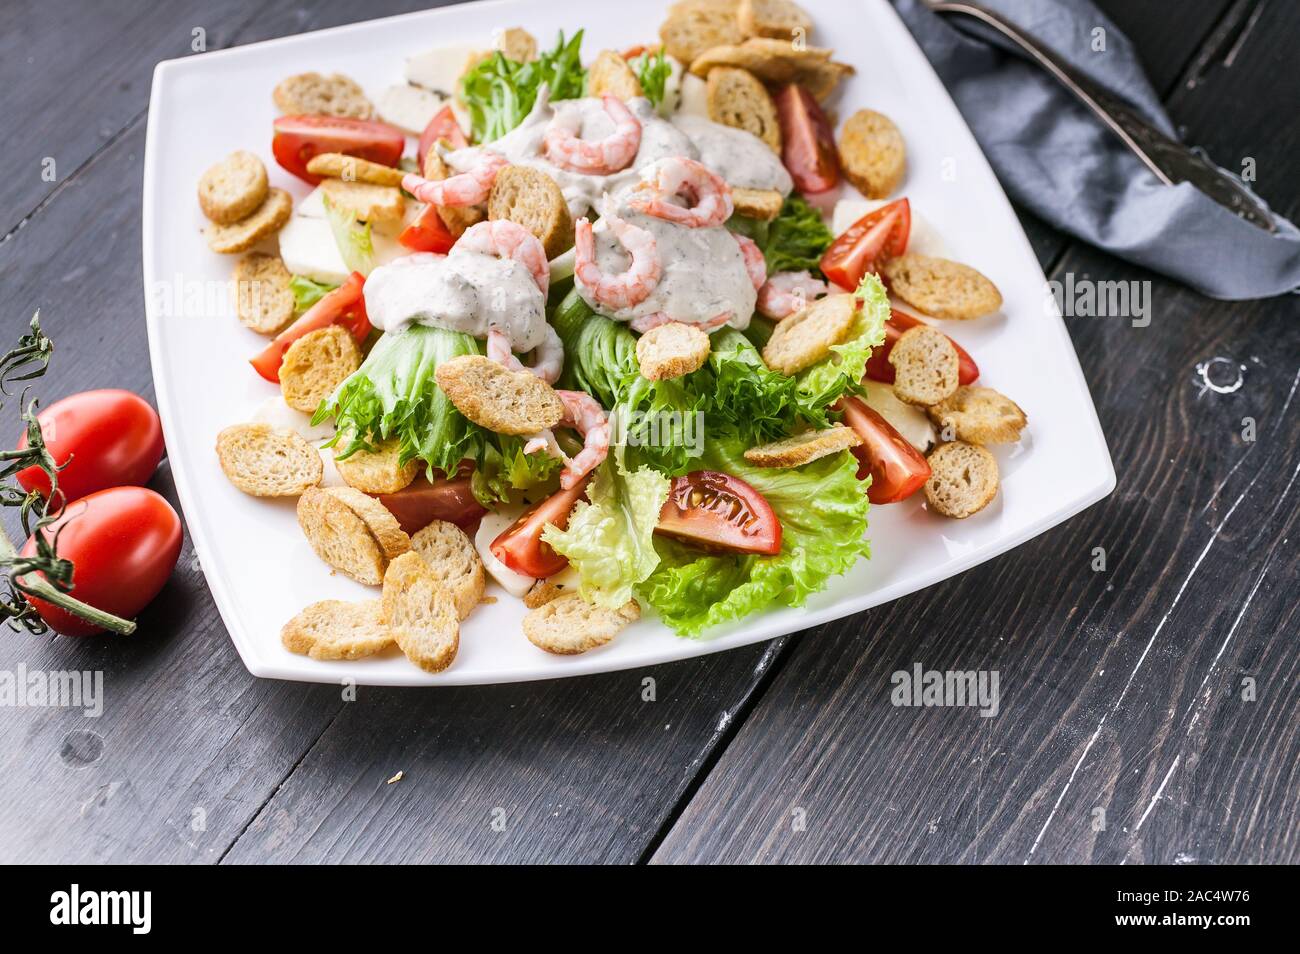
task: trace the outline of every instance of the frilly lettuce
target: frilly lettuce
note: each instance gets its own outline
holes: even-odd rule
[[[323,203],[327,220],[337,247],[345,264],[349,270],[358,272],[367,277],[376,264],[370,223],[358,221],[349,210],[336,206],[329,200],[328,196],[323,196]]]
[[[858,388],[865,374],[866,365],[873,349],[883,343],[885,323],[890,314],[888,295],[876,275],[867,273],[854,294],[860,304],[849,334],[843,342],[831,347],[832,354],[794,376],[801,400],[816,408],[826,408],[846,393],[851,393]]]
[[[736,215],[728,223],[728,227],[747,236],[756,242],[764,254],[769,274],[784,271],[810,271],[820,277],[819,264],[822,255],[833,241],[833,235],[825,224],[819,211],[796,194],[786,199],[777,217],[769,223]]]

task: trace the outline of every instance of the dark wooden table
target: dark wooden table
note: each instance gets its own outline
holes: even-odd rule
[[[127,640],[3,637],[0,670],[103,670],[106,702],[100,719],[58,708],[0,708],[0,862],[534,861],[665,862],[1300,862],[1297,592],[1300,307],[1295,296],[1249,303],[1218,303],[1071,240],[1025,215],[1025,224],[1049,278],[1152,279],[1154,318],[1145,329],[1117,319],[1067,319],[1114,457],[1119,486],[1107,500],[1001,558],[885,607],[770,643],[652,669],[546,683],[429,691],[365,688],[349,703],[336,687],[256,680],[242,668],[187,545],[175,577]],[[0,43],[0,112],[5,116],[0,205],[0,263],[6,340],[14,339],[38,305],[58,351],[40,392],[46,401],[89,387],[120,386],[151,396],[140,263],[141,165],[152,64],[188,53],[197,27],[210,50],[350,22],[362,11],[355,3],[8,0]],[[1253,157],[1259,192],[1283,215],[1300,214],[1299,5],[1275,0],[1183,0],[1103,0],[1103,6],[1132,39],[1184,136],[1230,169]],[[999,670],[1003,703],[996,719],[965,709],[891,707],[889,674],[919,660],[931,668]],[[1197,367],[1221,357],[1209,373],[1241,370],[1242,387],[1227,394],[1207,388]],[[366,18],[426,6],[407,0],[370,0]],[[175,500],[165,463],[153,486]],[[1096,546],[1107,551],[1105,572],[1090,568]],[[1244,418],[1254,419],[1256,440],[1243,441]]]

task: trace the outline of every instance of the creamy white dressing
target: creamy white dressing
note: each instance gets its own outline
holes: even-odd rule
[[[694,157],[721,177],[734,188],[772,189],[787,195],[793,190],[793,181],[778,156],[768,145],[748,131],[717,123],[701,116],[689,115],[677,115],[671,123],[690,139],[696,150]]]
[[[518,262],[470,251],[457,246],[445,257],[427,253],[414,254],[375,269],[367,278],[364,288],[367,313],[372,325],[386,332],[398,331],[413,323],[440,327],[484,339],[490,329],[498,330],[510,341],[513,351],[523,353],[541,345],[550,332],[544,315],[545,298],[528,269]]]

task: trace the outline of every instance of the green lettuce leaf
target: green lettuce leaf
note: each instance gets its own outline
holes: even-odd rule
[[[323,197],[324,210],[337,247],[345,264],[349,270],[358,272],[367,277],[374,267],[374,251],[370,223],[361,222],[345,209],[335,206],[327,197]]]
[[[305,276],[293,275],[290,281],[290,289],[294,298],[295,312],[300,314],[306,311],[327,293],[338,286],[333,284],[317,282]]]
[[[660,110],[665,98],[667,81],[672,72],[672,66],[666,59],[664,49],[660,47],[652,53],[643,53],[629,60],[628,64],[635,74],[645,96],[656,110]]]
[[[509,60],[499,51],[486,58],[463,75],[460,81],[461,97],[470,116],[473,142],[481,143],[496,140],[519,125],[532,109],[540,86],[547,84],[551,101],[579,98],[585,94],[586,72],[582,66],[580,49],[583,31],[579,30],[569,41],[560,33],[554,48],[540,53],[537,59],[524,63]]]
[[[782,552],[773,556],[705,553],[668,539],[655,538],[661,562],[647,580],[636,588],[638,595],[658,611],[663,621],[681,635],[695,638],[709,627],[736,620],[772,605],[799,606],[813,593],[824,589],[830,578],[848,571],[859,558],[871,555],[865,536],[869,506],[866,494],[870,482],[856,479],[857,461],[847,450],[794,469],[755,468],[743,460],[744,443],[735,438],[708,442],[700,466],[741,477],[763,494],[782,523]]]
[[[517,502],[518,492],[555,484],[564,462],[545,453],[523,454],[524,439],[518,437],[485,432],[482,449],[471,477],[471,490],[480,503],[489,507],[496,503],[512,501]]]
[[[844,341],[831,347],[832,354],[794,376],[802,400],[815,407],[826,408],[846,393],[853,393],[858,389],[865,374],[866,364],[873,349],[884,342],[884,325],[890,314],[888,295],[876,274],[867,273],[855,293],[859,304],[850,333]]]
[[[818,211],[797,194],[787,197],[778,216],[769,223],[737,216],[728,222],[728,227],[750,238],[758,244],[764,255],[769,275],[783,271],[811,271],[815,277],[821,277],[819,263],[822,255],[831,244],[834,238]]]
[[[623,448],[616,446],[596,471],[587,491],[588,501],[579,501],[572,513],[565,531],[548,524],[541,538],[559,553],[567,557],[579,575],[581,596],[587,600],[609,608],[617,608],[632,598],[633,588],[651,575],[660,560],[652,536],[670,485],[669,479],[647,465],[630,472],[625,465]]]

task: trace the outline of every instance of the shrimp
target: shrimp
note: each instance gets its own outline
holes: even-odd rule
[[[489,328],[487,338],[487,356],[493,361],[512,371],[527,371],[549,384],[554,384],[561,374],[564,355],[563,343],[555,329],[547,323],[543,341],[536,349],[535,362],[532,366],[524,365],[514,353],[510,339],[497,328]]]
[[[557,112],[545,133],[544,146],[547,159],[555,165],[570,172],[593,175],[609,175],[624,169],[633,161],[639,149],[642,132],[641,123],[622,101],[607,92],[602,98],[605,111],[614,124],[614,132],[604,139],[590,140],[579,138],[581,119],[577,109],[567,109]]]
[[[550,275],[549,265],[543,245],[534,235],[518,223],[504,219],[479,222],[465,230],[453,247],[453,251],[462,250],[517,261],[528,269],[543,294],[548,291]]]
[[[779,272],[771,276],[759,290],[757,305],[758,311],[767,317],[778,321],[800,311],[813,300],[826,294],[829,289],[825,282],[814,278],[809,271],[794,272]]]
[[[763,253],[756,243],[747,237],[736,233],[732,233],[733,237],[739,246],[744,262],[747,271],[756,291],[760,290],[767,280],[766,263]]]
[[[661,325],[676,322],[692,325],[707,334],[724,326],[735,316],[733,311],[725,311],[701,322],[689,322],[670,316],[663,312],[657,312],[633,318],[629,323],[631,329],[641,334]]]
[[[603,218],[621,246],[631,257],[626,271],[616,275],[604,275],[596,260],[594,235],[588,218],[580,218],[575,225],[575,281],[598,304],[615,310],[633,307],[644,301],[658,284],[662,274],[656,240],[650,232],[629,223],[607,210]]]
[[[584,448],[574,457],[566,460],[565,466],[561,473],[560,484],[563,489],[571,489],[606,458],[610,442],[610,425],[608,417],[597,401],[584,391],[556,390],[564,409],[561,425],[575,428],[584,438]]]
[[[462,206],[475,205],[487,200],[497,175],[509,162],[503,155],[484,148],[469,170],[441,180],[431,180],[412,173],[405,174],[401,187],[421,201],[438,206]]]
[[[730,188],[725,181],[696,160],[683,157],[667,157],[656,161],[643,170],[639,191],[648,194],[635,195],[627,201],[629,206],[639,212],[692,228],[720,226],[730,218],[734,209]],[[684,197],[688,204],[683,206],[674,201],[679,196]]]

